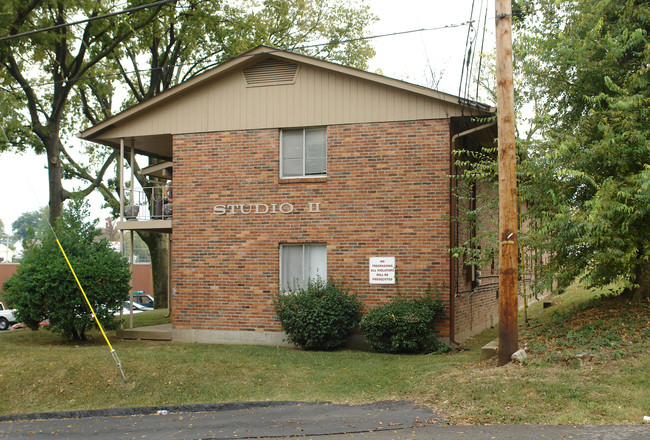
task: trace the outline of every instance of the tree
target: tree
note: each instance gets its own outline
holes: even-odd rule
[[[529,88],[538,91],[540,110],[536,121],[541,127],[542,138],[531,144],[522,189],[530,206],[529,215],[538,226],[535,230],[536,245],[552,259],[546,267],[546,275],[558,278],[564,283],[581,276],[592,286],[602,286],[618,280],[637,297],[650,297],[650,122],[648,109],[650,104],[650,45],[647,38],[650,25],[650,4],[643,0],[561,0],[540,0],[526,3],[524,10],[532,11],[523,23],[519,45]]]
[[[85,340],[87,331],[96,324],[59,247],[57,237],[104,329],[116,329],[120,321],[113,315],[128,297],[131,275],[128,262],[112,249],[106,239],[97,240],[101,232],[96,227],[97,221],[88,223],[84,220],[88,215],[88,205],[77,199],[71,200],[56,228],[56,237],[50,230],[41,243],[36,243],[25,249],[23,259],[16,273],[4,283],[3,288],[7,293],[6,300],[17,309],[17,319],[35,330],[44,319],[49,319],[49,329],[74,340]]]
[[[13,143],[0,145],[0,150],[33,148],[37,153],[46,153],[49,178],[51,224],[61,215],[62,202],[75,193],[84,196],[97,188],[114,209],[119,203],[115,185],[104,183],[104,176],[116,156],[116,152],[95,147],[85,153],[94,160],[89,164],[77,162],[61,139],[77,130],[84,119],[93,124],[112,115],[116,75],[132,94],[121,104],[123,108],[142,101],[235,55],[263,43],[296,50],[309,39],[321,39],[329,43],[300,49],[306,53],[362,68],[375,53],[366,41],[360,39],[366,26],[374,19],[367,7],[340,0],[265,0],[261,6],[252,1],[178,0],[121,15],[88,21],[77,27],[69,26],[0,42],[0,99],[0,114]],[[90,19],[122,8],[125,4],[114,0],[7,0],[0,7],[0,37],[31,31],[72,20]],[[154,286],[157,302],[161,307],[166,307],[168,252],[166,240],[161,235],[142,232],[141,236],[150,248],[154,273]],[[89,184],[85,188],[72,192],[63,188],[63,178],[78,177]],[[135,174],[143,186],[150,186],[145,177]],[[141,0],[130,0],[126,6],[141,6]]]
[[[368,12],[368,8],[336,0],[266,0],[260,7],[253,1],[178,0],[122,15],[84,22],[78,27],[70,26],[0,42],[0,99],[0,113],[12,142],[0,144],[0,150],[33,148],[36,153],[47,153],[50,194],[50,222],[54,224],[61,212],[62,202],[75,193],[86,195],[97,188],[113,208],[119,204],[115,186],[103,182],[104,176],[116,156],[116,152],[97,148],[85,152],[93,161],[89,164],[76,162],[61,137],[77,131],[83,119],[93,124],[112,115],[116,75],[121,78],[132,95],[122,103],[122,108],[144,100],[233,56],[262,43],[293,49],[309,39],[324,39],[328,44],[302,49],[306,53],[363,68],[374,53],[365,40],[359,40],[366,25],[374,19]],[[7,0],[0,5],[0,37],[31,31],[74,19],[93,18],[122,8],[125,4],[112,0]],[[166,241],[162,235],[143,232],[141,236],[150,248],[154,273],[154,288],[158,305],[166,307],[168,252]],[[63,178],[76,177],[88,182],[87,187],[73,192],[63,188]],[[142,1],[130,0],[126,6],[140,6]],[[137,175],[141,184],[148,185],[145,177]]]
[[[374,51],[363,37],[365,28],[374,20],[367,7],[349,1],[335,0],[266,0],[259,7],[255,2],[247,0],[236,2],[191,0],[165,5],[156,20],[108,55],[109,69],[119,73],[120,79],[129,92],[129,97],[121,105],[121,109],[144,101],[179,83],[207,70],[225,60],[262,44],[293,50],[359,68],[365,68]],[[114,88],[104,66],[95,66],[94,74],[79,84],[78,93],[74,98],[75,106],[90,123],[95,124],[112,115]],[[167,308],[169,248],[166,238],[163,234],[136,231],[148,247],[151,256],[156,307]],[[91,183],[97,178],[84,167],[71,162],[66,169],[70,175]],[[94,146],[87,153],[96,159],[96,168],[100,170],[114,152]],[[118,187],[98,186],[108,204],[116,210],[119,205]],[[139,167],[136,162],[135,176],[142,188],[161,185],[157,178],[149,178],[138,173]],[[327,44],[312,46],[305,43],[314,40],[327,41]],[[157,159],[150,159],[151,166]]]
[[[14,237],[10,235],[5,232],[4,222],[0,219],[0,244],[3,245],[12,250],[16,250],[13,244],[15,241]],[[4,257],[0,256],[0,261],[4,261]]]
[[[46,234],[49,229],[47,217],[50,209],[46,206],[41,209],[21,214],[11,225],[15,237],[20,240],[35,239],[40,239]]]
[[[143,13],[87,21],[81,25],[81,29],[71,26],[58,27],[46,32],[38,32],[0,42],[0,78],[3,94],[2,116],[10,120],[11,133],[15,138],[14,148],[22,150],[31,146],[38,153],[46,153],[49,184],[50,223],[55,224],[62,213],[62,204],[72,193],[63,188],[63,170],[62,155],[70,157],[62,141],[62,135],[66,129],[74,129],[73,122],[68,115],[74,115],[70,106],[70,98],[78,82],[135,32],[154,20],[162,6],[158,6]],[[37,30],[55,25],[63,25],[69,20],[80,17],[91,18],[116,10],[120,3],[115,0],[9,0],[3,2],[0,11],[0,38]],[[90,185],[80,193],[85,196],[101,183],[103,175],[111,162],[107,162]],[[8,144],[3,144],[3,149],[7,149]]]

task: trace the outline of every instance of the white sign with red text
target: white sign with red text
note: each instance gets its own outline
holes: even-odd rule
[[[395,257],[370,257],[369,262],[369,284],[395,284]]]

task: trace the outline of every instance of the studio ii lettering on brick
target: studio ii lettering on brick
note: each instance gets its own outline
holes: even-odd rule
[[[226,215],[230,214],[234,215],[265,214],[290,214],[301,211],[299,207],[292,203],[285,202],[283,203],[252,203],[230,204],[223,204],[215,205],[212,212],[216,215]],[[320,212],[320,206],[321,202],[307,202],[301,212],[314,213]]]

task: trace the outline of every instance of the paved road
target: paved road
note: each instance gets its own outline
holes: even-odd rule
[[[384,440],[430,439],[467,440],[517,439],[521,440],[550,439],[650,440],[650,425],[614,426],[540,426],[518,425],[470,426],[446,426],[431,409],[418,407],[406,402],[385,402],[355,406],[318,403],[274,402],[254,402],[211,405],[191,405],[166,408],[169,414],[155,414],[163,408],[137,408],[58,413],[0,416],[0,439],[89,439],[99,440],[128,439],[239,439],[262,438],[287,439],[361,439]]]

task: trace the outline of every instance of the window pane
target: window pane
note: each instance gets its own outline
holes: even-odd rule
[[[282,272],[281,274],[282,290],[288,290],[297,285],[302,286],[303,280],[303,245],[283,245],[281,248],[281,264]]]
[[[282,133],[282,176],[303,176],[303,130],[284,130]]]
[[[282,172],[282,177],[290,177],[301,176],[303,175],[302,170],[303,167],[302,158],[298,159],[285,159],[283,163]]]
[[[326,174],[326,158],[327,154],[326,147],[326,130],[321,128],[317,129],[305,130],[306,145],[305,152],[305,175]]]
[[[327,282],[327,258],[326,245],[305,245],[305,274],[309,279],[316,280],[318,279],[324,282]]]
[[[301,158],[302,156],[303,134],[303,130],[283,130],[282,134],[283,136],[282,140],[283,144],[283,158]]]
[[[284,292],[295,287],[305,287],[308,279],[316,280],[327,281],[327,253],[325,244],[319,244],[315,245],[281,245],[281,263],[281,288]]]

